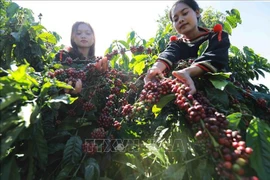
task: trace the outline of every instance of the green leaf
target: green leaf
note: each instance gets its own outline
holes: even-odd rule
[[[227,85],[229,81],[225,80],[228,79],[230,77],[231,73],[208,73],[207,76],[210,75],[210,78],[209,79],[214,86],[214,87],[223,91],[226,86]]]
[[[225,93],[225,92],[215,88],[212,88],[206,87],[205,90],[207,94],[207,97],[210,101],[212,103],[217,106],[218,106],[222,105],[224,109],[227,109],[229,106],[229,101],[227,93]],[[214,93],[214,97],[213,95]]]
[[[261,76],[265,78],[265,74],[263,73],[264,72],[259,69],[255,69],[255,71],[261,75]]]
[[[224,31],[228,33],[230,36],[232,33],[232,28],[228,22],[226,21],[224,21],[223,25]]]
[[[33,130],[33,134],[32,135],[33,139],[32,141],[34,149],[33,148],[33,153],[37,155],[36,156],[40,164],[40,167],[45,168],[46,164],[47,164],[48,156],[48,149],[47,142],[44,137],[44,133],[42,127],[41,120],[39,120],[34,126]]]
[[[125,71],[128,71],[129,69],[129,57],[125,54],[122,55],[123,63],[123,67]]]
[[[1,98],[0,110],[2,110],[10,105],[15,102],[22,98],[21,95],[22,94],[16,93],[10,92],[12,93],[9,93],[7,97],[5,98],[7,99],[3,99]]]
[[[78,163],[81,158],[82,154],[82,141],[80,137],[78,136],[73,136],[67,141],[63,155],[63,163],[66,164],[70,164],[68,163],[74,164]]]
[[[215,86],[214,87],[223,91],[226,86],[228,83],[228,81],[222,80],[223,81],[218,80],[210,79],[211,83]]]
[[[145,63],[143,60],[142,62],[136,63],[136,65],[134,67],[134,73],[138,73],[136,74],[141,75],[143,72],[144,67],[145,69]]]
[[[61,151],[64,150],[65,146],[65,144],[61,143],[50,143],[48,146],[48,154],[53,154],[57,152],[57,151]]]
[[[239,54],[240,51],[239,48],[238,48],[235,46],[231,45],[230,47],[230,51],[235,55]]]
[[[228,22],[233,29],[237,27],[237,19],[233,16],[227,16],[226,19],[225,23],[226,22]]]
[[[241,99],[242,98],[242,94],[239,92],[238,87],[237,87],[231,82],[229,82],[225,89],[226,92],[234,97],[238,98],[236,99]]]
[[[135,35],[135,31],[130,31],[132,32],[128,33],[127,37],[127,41],[128,43],[132,40],[134,39]]]
[[[97,162],[94,158],[91,158],[87,159],[87,160],[85,164],[85,171],[84,175],[85,179],[90,180],[95,180],[100,178],[100,171],[99,166]]]
[[[20,134],[25,128],[24,124],[22,123],[19,124],[19,125],[15,127],[11,130],[6,133],[5,137],[1,138],[1,159],[7,155],[7,150],[9,150],[12,146],[12,145],[17,139]]]
[[[233,9],[232,8],[231,13],[237,17],[238,18],[240,18],[240,13],[237,9]]]
[[[57,80],[56,79],[55,84],[56,86],[60,88],[69,89],[74,89],[72,86],[67,84],[67,83]]]
[[[36,105],[35,104],[34,109],[31,114],[30,117],[30,122],[31,124],[36,122],[40,114],[40,106]]]
[[[58,43],[57,42],[56,37],[50,33],[46,32],[44,32],[40,34],[36,37],[39,38],[43,41],[46,42],[48,42],[54,44]]]
[[[129,44],[126,42],[122,40],[118,40],[118,42],[122,44],[126,49],[129,49]]]
[[[19,7],[19,5],[13,2],[11,2],[8,7],[6,13],[7,11],[7,16],[8,18],[12,18],[17,11],[18,11]]]
[[[15,114],[11,115],[7,115],[6,117],[2,114],[1,113],[2,118],[1,116],[0,127],[0,132],[1,134],[5,134],[9,129],[10,131],[10,128],[16,126],[23,121],[16,115],[18,114],[14,115]]]
[[[158,137],[156,141],[159,142],[163,139],[164,134],[169,130],[169,128],[165,128],[163,129],[158,133]]]
[[[61,102],[67,104],[72,104],[76,99],[77,101],[78,97],[72,97],[68,94],[64,94],[60,95],[49,100],[48,102],[51,103],[57,103]]]
[[[32,26],[30,27],[33,28],[34,31],[37,31],[46,30],[46,29],[43,25],[39,24],[38,25]]]
[[[14,80],[18,83],[22,85],[31,85],[31,84],[26,77],[27,77],[26,75],[26,71],[29,65],[30,64],[27,64],[19,66],[17,70],[13,72],[12,71],[10,72],[11,76],[10,78],[13,80]]]
[[[212,179],[212,175],[214,172],[214,170],[213,163],[208,162],[208,160],[204,159],[200,159],[198,163],[198,166],[194,172],[195,177],[193,178],[204,180],[208,180]]]
[[[253,149],[253,152],[250,157],[250,161],[251,167],[255,169],[259,177],[259,179],[263,180],[267,180],[269,179],[270,169],[270,128],[268,124],[264,122],[259,119],[256,118],[251,121],[249,126],[247,130],[247,135],[246,139],[247,145]]]
[[[232,73],[228,72],[228,73],[219,72],[221,73],[212,73],[208,72],[210,73],[205,74],[208,75],[212,78],[221,79],[219,80],[224,80],[228,78],[229,78]]]
[[[166,95],[160,98],[159,102],[155,104],[152,108],[152,111],[155,115],[156,118],[158,115],[161,111],[164,106],[165,106],[176,97],[175,96],[174,94],[168,94],[170,95]]]
[[[229,128],[233,130],[237,130],[238,129],[238,125],[242,117],[242,113],[237,112],[232,114],[231,114],[226,117],[229,122]]]
[[[68,178],[70,173],[73,169],[75,166],[73,164],[69,164],[65,166],[64,165],[64,169],[63,167],[62,169],[56,178],[56,180],[63,180],[70,179]]]
[[[169,166],[163,173],[162,179],[178,180],[182,180],[184,177],[186,171],[186,167],[185,165],[177,164],[173,164]]]
[[[204,53],[208,47],[209,45],[209,40],[205,41],[199,46],[198,54],[198,57],[204,54]]]
[[[20,42],[20,34],[17,32],[12,32],[9,34],[13,36],[12,37],[17,41],[15,42]]]
[[[0,170],[1,178],[1,179],[6,180],[19,180],[20,178],[19,170],[16,162],[14,157],[11,157],[11,159],[9,158],[8,160],[6,159],[7,162],[1,166]]]
[[[144,146],[148,149],[149,153],[153,154],[163,163],[160,165],[164,164],[162,165],[166,167],[167,166],[169,162],[168,163],[168,158],[163,147],[157,147],[157,145],[153,144],[149,144],[145,142],[143,142]]]

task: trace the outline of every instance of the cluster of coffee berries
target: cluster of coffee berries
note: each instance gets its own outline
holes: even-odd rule
[[[257,105],[262,108],[266,108],[267,106],[267,101],[266,100],[262,98],[258,98],[257,101]]]
[[[90,111],[94,109],[95,109],[95,105],[93,103],[89,102],[85,102],[83,105],[83,110],[86,111]]]
[[[116,94],[110,94],[107,99],[107,101],[104,108],[103,107],[102,112],[98,120],[99,125],[102,127],[108,128],[112,126],[113,125],[113,121],[115,113],[116,105],[115,100],[117,100],[117,98]]]
[[[182,85],[180,85],[176,94],[178,99],[176,102],[179,107],[187,112],[187,118],[191,124],[192,123],[195,128],[196,133],[195,137],[197,138],[199,142],[203,142],[206,144],[201,146],[210,154],[211,154],[217,163],[216,170],[219,175],[226,178],[231,179],[235,179],[240,176],[245,178],[244,166],[248,164],[249,157],[252,152],[252,148],[246,146],[246,145],[238,131],[233,131],[227,128],[229,123],[226,118],[224,114],[218,112],[215,108],[211,107],[209,102],[206,97],[199,93],[195,94],[192,98],[190,94],[182,90],[190,90]],[[203,124],[202,126],[199,124]]]
[[[97,145],[93,142],[86,142],[82,144],[82,148],[83,152],[84,152],[90,155],[94,155],[97,151],[98,149]]]
[[[48,76],[51,78],[56,78],[61,81],[64,81],[68,76],[64,69],[58,69],[53,72],[49,71],[51,72],[48,72]]]
[[[121,112],[122,116],[126,116],[132,112],[133,106],[131,104],[127,104],[122,107],[122,111]]]
[[[132,105],[127,105],[122,109],[122,114],[130,112],[130,108],[132,108],[132,113],[137,112],[142,115],[142,107],[146,107],[158,102],[161,96],[166,94],[173,93],[175,96],[175,103],[186,115],[187,122],[191,125],[197,140],[201,145],[201,149],[204,149],[205,153],[211,154],[216,164],[216,171],[220,176],[231,179],[235,179],[239,176],[245,178],[244,167],[248,165],[248,161],[249,157],[252,152],[252,148],[245,146],[245,143],[240,135],[237,131],[233,131],[227,128],[229,123],[223,113],[219,113],[216,109],[211,106],[209,100],[200,93],[197,93],[193,95],[190,94],[190,88],[177,79],[163,79],[159,81],[147,83],[141,93],[139,99],[139,101]]]
[[[186,68],[190,66],[194,61],[194,59],[189,59],[187,60],[179,60],[177,64],[177,68],[176,66],[175,70],[178,70]]]
[[[162,95],[165,95],[171,92],[171,84],[170,80],[166,80],[166,79],[162,81],[157,81],[153,82],[151,81],[144,85],[144,86],[139,96],[139,97],[138,101],[133,104],[134,105],[127,104],[122,107],[122,114],[123,116],[127,116],[130,118],[135,117],[133,116],[138,116],[146,114],[151,107],[159,101]]]
[[[76,116],[76,113],[74,109],[70,109],[67,111],[67,115],[70,116]]]
[[[91,133],[91,138],[96,139],[104,139],[106,135],[106,130],[105,132],[104,128],[101,127],[99,128],[94,129]]]

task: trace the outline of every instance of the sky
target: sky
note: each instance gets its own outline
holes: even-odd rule
[[[37,21],[39,13],[43,13],[41,24],[45,26],[48,31],[56,31],[62,38],[60,43],[70,46],[70,36],[72,24],[77,21],[85,21],[90,23],[95,31],[96,39],[96,56],[104,56],[105,51],[114,40],[125,40],[128,33],[133,30],[142,38],[147,40],[155,36],[158,25],[156,21],[159,19],[159,15],[163,15],[166,7],[170,7],[175,1],[170,0],[164,1],[144,1],[140,0],[134,1],[93,1],[89,0],[79,1],[38,1],[12,0],[22,7],[31,9]],[[231,44],[241,49],[245,46],[252,48],[258,54],[266,58],[270,63],[270,5],[270,1],[245,1],[241,0],[227,1],[215,1],[197,0],[199,6],[204,9],[211,6],[216,10],[224,13],[226,10],[230,10],[234,8],[239,10],[242,20],[242,24],[235,29],[230,37]],[[270,74],[266,73],[266,78],[260,78],[260,81],[254,81],[255,84],[260,83],[266,85],[270,90]]]

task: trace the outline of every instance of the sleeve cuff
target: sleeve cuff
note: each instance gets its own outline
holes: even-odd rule
[[[171,68],[169,64],[165,61],[160,59],[159,59],[155,62],[160,62],[164,64],[166,67],[166,69],[170,70]]]
[[[199,67],[203,70],[207,72],[213,72],[213,73],[217,72],[217,69],[209,63],[207,62],[199,62],[192,65],[197,66]]]

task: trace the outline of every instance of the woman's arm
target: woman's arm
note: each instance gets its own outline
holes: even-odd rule
[[[197,91],[196,90],[192,77],[200,76],[206,72],[216,72],[228,68],[228,52],[230,45],[230,43],[227,32],[222,32],[222,34],[221,39],[218,39],[218,33],[213,34],[210,38],[209,41],[209,45],[205,52],[201,56],[194,60],[194,62],[191,66],[181,70],[172,72],[173,75],[180,80],[190,87],[190,93],[193,94]]]
[[[145,84],[146,83],[150,81],[157,75],[161,77],[163,77],[163,76],[162,72],[166,69],[170,70],[173,65],[176,61],[180,59],[180,47],[176,40],[168,44],[165,50],[161,53],[159,55],[157,60],[154,64],[148,71],[144,79]]]

